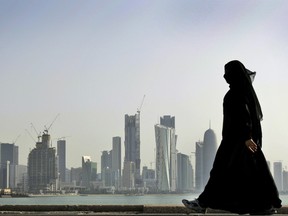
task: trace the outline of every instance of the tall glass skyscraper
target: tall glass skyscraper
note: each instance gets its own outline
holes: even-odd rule
[[[156,152],[156,186],[159,191],[167,192],[171,192],[176,191],[177,171],[177,164],[176,139],[175,128],[172,127],[168,127],[172,125],[168,122],[172,122],[166,119],[166,123],[169,125],[167,126],[159,124],[155,125],[155,130]]]
[[[112,142],[112,179],[112,185],[115,186],[116,189],[119,189],[121,185],[121,137],[113,137]]]
[[[162,117],[160,117],[160,125],[161,125],[172,128],[176,129],[175,128],[175,119],[174,115],[172,118],[170,115],[165,115]]]
[[[203,147],[203,183],[204,187],[206,185],[208,181],[210,176],[210,172],[212,168],[216,153],[217,149],[217,145],[216,136],[215,132],[211,129],[210,128],[205,132],[204,136]]]
[[[66,141],[64,140],[58,140],[57,143],[57,149],[58,163],[59,179],[62,182],[66,182]]]
[[[0,143],[0,188],[6,188],[7,186],[12,187],[10,186],[14,186],[14,184],[10,184],[14,182],[16,176],[15,175],[15,166],[18,165],[18,161],[19,157],[18,148],[19,147],[14,144],[4,143]],[[7,175],[8,173],[8,177]]]
[[[197,143],[196,141],[195,154],[195,188],[198,192],[202,191],[204,187],[203,182],[203,142],[199,141]]]
[[[177,153],[177,191],[182,192],[192,191],[194,183],[193,178],[193,169],[188,155],[180,153]]]
[[[140,167],[141,163],[140,154],[140,112],[136,113],[138,114],[132,115],[130,116],[126,114],[125,117],[125,138],[124,145],[125,143],[125,148],[124,165],[125,163],[126,162],[133,162],[135,165],[135,186],[138,187],[142,186],[142,179],[140,173]],[[128,167],[130,166],[125,166]]]
[[[197,191],[202,191],[208,181],[210,176],[210,172],[212,168],[216,153],[217,149],[217,144],[215,132],[211,129],[210,128],[204,132],[204,140],[205,141],[201,142],[202,141],[196,142],[196,153],[195,151],[196,160],[195,169],[196,167],[195,176],[195,186]]]
[[[107,186],[112,186],[111,179],[111,170],[112,162],[111,151],[102,151],[101,160],[101,179],[104,185]]]
[[[277,187],[278,191],[282,191],[283,189],[283,173],[282,162],[280,161],[275,162],[273,164],[274,176],[274,180]]]
[[[91,156],[82,156],[82,186],[84,186],[88,189],[90,189],[91,183],[92,181],[96,181],[97,173],[97,164],[96,162],[92,162]]]

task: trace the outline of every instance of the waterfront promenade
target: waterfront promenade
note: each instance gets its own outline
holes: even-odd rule
[[[205,214],[200,213],[196,213],[188,209],[181,205],[0,205],[0,215],[5,215],[10,216],[14,215],[20,216],[31,215],[36,216],[41,215],[52,216],[61,215],[59,216],[86,215],[90,215],[105,216],[109,215],[114,216],[151,216],[155,215],[162,216],[191,215],[192,216],[203,215]],[[211,216],[216,216],[223,215],[227,216],[234,215],[238,215],[222,211],[210,209],[208,209],[205,215]],[[288,216],[288,206],[285,206],[278,210],[277,215],[281,216],[282,215]]]

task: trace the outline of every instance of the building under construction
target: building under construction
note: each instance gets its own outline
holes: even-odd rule
[[[36,148],[35,148],[29,153],[28,160],[28,176],[29,192],[35,194],[44,193],[48,193],[56,191],[57,170],[56,149],[51,147],[50,146],[50,136],[46,130],[40,138],[36,144]]]

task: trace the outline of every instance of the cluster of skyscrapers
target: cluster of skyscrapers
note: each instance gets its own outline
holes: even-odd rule
[[[204,139],[195,143],[195,151],[184,154],[177,150],[177,137],[175,127],[175,117],[167,115],[160,118],[160,123],[154,125],[155,133],[155,150],[151,156],[153,158],[150,167],[145,166],[141,168],[140,145],[140,110],[134,115],[125,115],[124,161],[122,161],[122,142],[119,136],[112,137],[112,149],[102,151],[101,160],[101,172],[97,171],[97,164],[90,155],[86,155],[82,156],[82,167],[67,169],[66,164],[66,139],[59,139],[57,142],[57,149],[51,146],[51,138],[46,129],[36,142],[36,146],[29,153],[27,166],[18,164],[19,153],[18,148],[15,144],[4,143],[0,143],[0,189],[11,188],[13,191],[37,194],[42,193],[146,193],[168,193],[202,191],[208,180],[210,171],[212,167],[217,148],[216,135],[210,127],[204,134]],[[288,172],[283,170],[281,162],[274,162],[274,178],[279,191],[284,191],[288,192]],[[195,163],[191,163],[191,158],[195,159]],[[152,169],[152,163],[155,163],[155,169]],[[191,151],[193,146],[191,143]]]

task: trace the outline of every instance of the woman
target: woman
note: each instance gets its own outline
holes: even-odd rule
[[[209,180],[204,190],[197,199],[192,201],[182,200],[183,204],[188,208],[192,209],[199,212],[203,212],[208,208],[221,209],[240,214],[271,214],[275,213],[275,208],[281,208],[281,203],[276,186],[267,164],[265,157],[262,151],[262,134],[260,122],[263,116],[257,96],[253,88],[252,83],[256,73],[247,70],[240,61],[235,60],[226,64],[224,77],[226,81],[230,85],[230,89],[224,97],[223,110],[224,115],[222,133],[222,140],[217,152]]]

